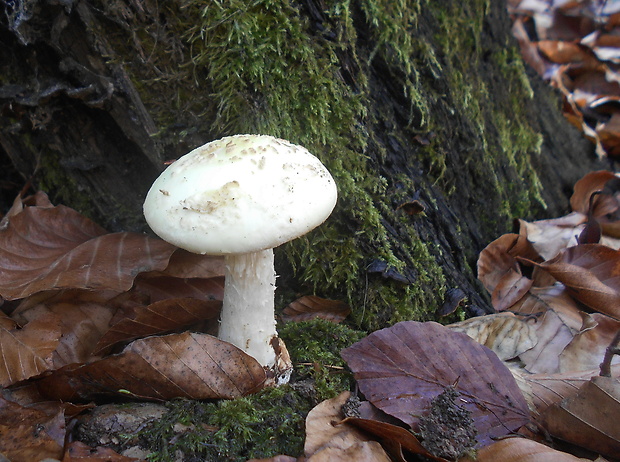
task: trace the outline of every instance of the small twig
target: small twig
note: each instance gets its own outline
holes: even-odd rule
[[[611,377],[611,365],[612,359],[614,355],[620,355],[620,330],[619,330],[610,344],[607,348],[605,354],[603,361],[600,365],[600,376]]]
[[[321,366],[325,367],[329,369],[340,370],[344,370],[345,368],[341,366],[329,365],[316,363],[310,362],[305,362],[303,363],[297,363],[297,365],[304,366],[313,366],[316,368],[320,366]]]

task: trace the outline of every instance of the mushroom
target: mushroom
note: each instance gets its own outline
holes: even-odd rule
[[[218,337],[235,345],[253,357],[282,382],[288,380],[291,368],[285,348],[277,336],[274,309],[275,274],[273,248],[303,235],[325,221],[334,208],[337,198],[337,190],[334,180],[324,165],[304,148],[284,140],[264,135],[235,135],[216,140],[197,148],[171,164],[154,182],[144,201],[144,215],[152,230],[163,239],[190,252],[225,256],[225,290]]]

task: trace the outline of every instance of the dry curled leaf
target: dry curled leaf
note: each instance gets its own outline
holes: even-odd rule
[[[403,456],[403,450],[413,454],[421,455],[428,459],[440,462],[448,462],[444,458],[433,455],[423,446],[415,435],[410,431],[402,427],[385,422],[374,420],[350,417],[344,420],[344,423],[351,425],[373,435],[387,447],[387,451],[393,459],[403,462],[407,460]]]
[[[518,234],[505,234],[489,244],[480,254],[477,264],[478,272],[478,278],[494,298],[494,306],[500,303],[506,308],[518,301],[531,285],[531,281],[520,282],[519,279],[523,277],[516,257],[522,257],[535,260],[539,257],[523,236]],[[501,300],[508,295],[511,301]]]
[[[582,303],[597,311],[604,313],[620,320],[620,252],[603,245],[593,244],[585,244],[566,249],[551,260],[536,265],[553,276],[557,280],[563,283],[570,295]]]
[[[91,399],[101,394],[124,395],[142,399],[165,400],[180,397],[199,399],[234,398],[256,392],[262,387],[266,379],[264,369],[257,361],[233,345],[209,335],[185,332],[185,333],[141,339],[131,343],[121,353],[84,365],[69,365],[38,381],[39,390],[50,399],[60,399],[66,401]]]
[[[337,397],[321,402],[310,411],[306,419],[306,441],[304,447],[304,452],[308,461],[318,462],[325,461],[340,461],[361,460],[371,462],[390,462],[389,457],[378,443],[370,439],[367,435],[356,428],[341,422],[343,418],[342,407],[351,396],[351,392],[343,392]]]
[[[619,206],[617,199],[612,194],[603,194],[596,196],[593,200],[594,207],[590,210],[591,196],[598,191],[604,191],[608,182],[619,179],[613,172],[602,170],[601,171],[591,172],[587,174],[575,183],[573,194],[570,199],[570,204],[573,211],[585,214],[591,213],[593,217],[601,217],[616,212]]]
[[[313,408],[308,414],[306,418],[306,438],[304,446],[304,452],[307,458],[326,446],[337,445],[343,449],[360,441],[368,441],[368,437],[358,430],[349,426],[340,423],[345,417],[342,412],[342,408],[351,396],[351,392],[346,391],[334,398],[323,401]]]
[[[410,321],[399,323],[391,327],[377,331],[341,352],[342,356],[353,372],[361,391],[368,400],[380,409],[408,424],[417,432],[419,417],[429,411],[431,400],[453,385],[461,397],[461,405],[470,412],[478,433],[478,448],[489,444],[492,438],[502,436],[526,424],[529,420],[529,409],[511,373],[493,352],[461,333],[432,322],[422,323]]]
[[[545,260],[549,260],[556,256],[559,252],[566,248],[577,244],[577,238],[582,231],[587,220],[586,213],[574,212],[563,217],[532,222],[527,222],[519,219],[519,223],[521,228],[520,234],[526,235],[528,240],[540,256]]]

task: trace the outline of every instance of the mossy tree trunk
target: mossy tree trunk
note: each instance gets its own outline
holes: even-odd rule
[[[0,155],[3,167],[2,207],[6,208],[24,179],[47,191],[55,202],[73,206],[111,230],[147,230],[140,211],[143,197],[167,159],[173,159],[206,142],[233,133],[267,133],[304,145],[327,165],[339,185],[340,199],[332,219],[307,237],[277,250],[282,304],[301,292],[349,300],[358,326],[372,330],[405,319],[430,319],[450,288],[458,288],[482,311],[490,309],[474,274],[478,252],[489,242],[511,228],[512,217],[556,216],[566,212],[572,184],[586,171],[596,166],[591,146],[561,118],[559,97],[525,67],[510,35],[510,23],[503,3],[490,0],[228,0],[224,2],[179,0],[2,0],[0,23]],[[425,213],[410,215],[402,205],[416,202],[424,205]]]

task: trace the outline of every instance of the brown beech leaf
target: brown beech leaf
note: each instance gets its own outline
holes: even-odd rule
[[[9,218],[5,226],[0,231],[0,295],[6,299],[17,299],[45,290],[71,288],[129,290],[136,275],[141,272],[165,269],[175,247],[161,240],[135,233],[122,233],[106,234],[105,230],[68,207],[35,207],[26,208]]]
[[[579,458],[567,453],[561,452],[540,443],[529,439],[518,437],[513,437],[498,441],[484,448],[477,452],[475,459],[469,458],[459,459],[463,462],[499,462],[562,462],[587,462],[591,460]]]
[[[418,454],[435,461],[442,462],[448,462],[447,459],[433,455],[423,446],[415,435],[410,431],[402,427],[384,422],[374,420],[351,417],[347,417],[342,423],[349,424],[377,437],[386,446],[394,448],[388,451],[393,458],[402,461],[406,460],[402,453],[403,449],[413,454]]]
[[[477,264],[478,277],[489,293],[494,294],[495,300],[494,305],[500,301],[502,297],[509,294],[511,299],[516,302],[530,287],[526,284],[516,282],[522,277],[520,267],[515,257],[523,257],[529,260],[536,260],[538,256],[531,246],[523,236],[518,234],[505,234],[489,244],[480,254]],[[515,289],[518,293],[510,293],[510,288],[516,285]],[[503,296],[496,293],[497,289],[503,291]],[[510,301],[502,303],[511,305]]]
[[[559,355],[570,342],[573,339],[574,333],[563,321],[561,317],[553,310],[547,310],[537,321],[534,327],[538,341],[534,347],[520,354],[519,357],[523,363],[526,370],[532,373],[545,373],[550,374],[560,372],[559,359]]]
[[[53,367],[52,354],[57,347],[61,336],[60,318],[53,314],[48,314],[38,318],[27,324],[23,328],[8,330],[0,327],[0,350],[2,354],[0,358],[0,386],[7,386],[40,374]]]
[[[523,220],[519,220],[520,226],[523,230],[519,232],[526,235],[528,240],[540,256],[545,260],[549,260],[553,258],[561,251],[566,248],[577,244],[577,237],[582,231],[588,218],[586,213],[574,212],[563,217],[546,220],[541,220],[533,222],[527,222]]]
[[[328,320],[337,323],[343,321],[351,312],[349,305],[341,301],[325,299],[315,296],[304,296],[294,301],[284,308],[281,319],[285,322],[299,322],[319,318]]]
[[[0,456],[4,456],[3,460],[9,460],[15,462],[23,462],[38,461],[49,458],[58,459],[62,458],[65,435],[65,418],[62,409],[51,415],[40,410],[22,406],[0,397]]]
[[[541,287],[534,287],[529,291],[527,295],[511,308],[512,311],[521,315],[533,315],[536,317],[544,314],[547,310],[552,309],[572,331],[578,331],[582,324],[582,310],[580,305],[568,294],[564,285],[557,283],[551,286]]]
[[[143,460],[136,458],[123,456],[109,448],[102,447],[92,448],[79,441],[74,441],[68,444],[67,449],[61,462],[137,462]]]
[[[620,329],[620,321],[599,313],[593,313],[591,314],[583,313],[584,321],[582,328],[560,354],[559,363],[560,372],[567,372],[586,371],[597,368],[603,361],[607,347],[610,345],[616,334]],[[616,364],[620,363],[620,357],[614,356],[612,360],[612,364]]]
[[[478,433],[478,448],[489,444],[492,438],[506,435],[530,421],[528,407],[511,373],[493,352],[465,335],[433,322],[423,323],[408,321],[375,332],[340,353],[353,372],[361,391],[370,402],[385,412],[403,421],[417,431],[419,417],[429,411],[431,400],[453,385],[461,397],[461,406],[470,412]]]
[[[505,360],[512,359],[535,346],[538,341],[535,329],[532,324],[525,321],[516,316],[512,313],[499,313],[489,315],[474,317],[461,322],[451,324],[446,326],[451,329],[456,331],[465,333],[471,338],[495,352],[500,359]]]
[[[216,319],[219,315],[221,308],[221,302],[214,300],[207,301],[191,298],[176,298],[172,299],[161,300],[147,306],[140,305],[124,310],[122,316],[117,314],[118,321],[111,326],[99,340],[94,349],[96,355],[116,344],[147,336],[171,332],[181,328],[197,324],[209,319]]]
[[[17,309],[13,312],[13,317],[22,324],[28,323],[50,314],[55,315],[60,321],[62,335],[52,357],[54,370],[68,364],[85,362],[91,358],[95,344],[107,330],[115,310],[106,304],[112,294],[99,291],[88,291],[72,289],[55,292],[45,292],[31,296],[21,302]]]
[[[618,423],[618,415],[620,415],[620,379],[613,377],[604,377],[596,376],[582,386],[576,395],[566,399],[549,407],[542,415],[543,424],[550,434],[565,441],[588,449],[608,457],[617,457],[620,449],[620,427]]]
[[[560,64],[579,63],[582,65],[586,65],[594,66],[597,61],[590,51],[584,46],[577,43],[555,40],[540,40],[537,44],[540,51],[549,61]]]
[[[304,452],[306,457],[310,456],[321,449],[328,446],[337,445],[343,449],[360,441],[369,441],[368,436],[356,429],[347,425],[340,424],[345,417],[342,411],[343,407],[351,397],[351,392],[345,391],[334,398],[323,401],[313,408],[308,414],[306,418],[306,437],[304,445]]]
[[[570,204],[573,211],[588,214],[590,210],[590,204],[591,196],[597,191],[603,191],[607,183],[612,180],[616,180],[619,178],[611,171],[602,170],[600,171],[590,172],[575,183],[573,194],[570,199]],[[617,199],[614,196],[606,194],[601,194],[593,199],[594,207],[592,211],[592,216],[599,217],[615,212],[619,206]]]
[[[522,370],[511,368],[511,371],[515,377],[526,399],[534,417],[536,418],[550,406],[572,396],[576,395],[581,386],[587,382],[593,377],[599,375],[600,369],[598,368],[588,371],[548,374],[530,374]],[[620,376],[620,365],[614,365],[612,368],[612,376],[616,377]]]
[[[87,400],[102,394],[120,394],[144,399],[165,400],[180,397],[195,399],[235,398],[258,391],[265,381],[265,371],[256,360],[234,346],[209,335],[186,332],[164,336],[150,337],[132,342],[121,353],[84,365],[69,365],[38,381],[40,392],[51,399],[60,399],[64,401]]]
[[[509,309],[526,295],[529,290],[533,285],[533,281],[530,279],[522,275],[520,270],[512,269],[505,273],[503,278],[499,282],[492,294],[492,303],[494,308],[498,311],[504,311]]]
[[[620,320],[620,252],[603,245],[593,244],[585,244],[566,249],[553,259],[536,265],[550,274],[556,279],[564,284],[570,295],[591,308]]]
[[[342,407],[351,396],[351,392],[344,392],[334,398],[321,402],[311,410],[306,418],[306,439],[304,447],[304,452],[308,461],[347,461],[352,460],[381,461],[389,462],[389,458],[379,444],[371,440],[368,435],[354,427],[343,423]]]
[[[361,462],[391,462],[391,460],[378,442],[374,441],[360,441],[344,449],[337,447],[327,447],[322,449],[305,460],[308,462],[348,462],[352,461]]]

